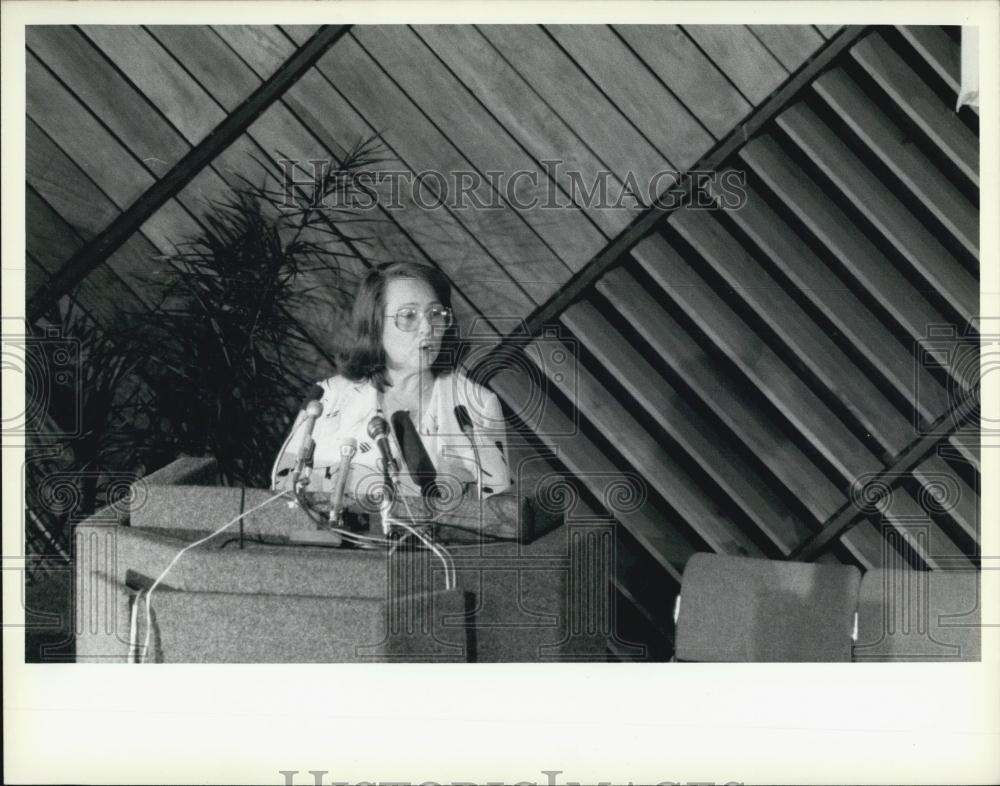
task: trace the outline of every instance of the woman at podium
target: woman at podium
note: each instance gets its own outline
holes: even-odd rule
[[[505,428],[500,404],[495,394],[474,383],[455,368],[454,338],[457,334],[451,304],[451,285],[442,272],[420,263],[402,262],[383,265],[369,272],[361,284],[352,311],[348,347],[339,357],[341,373],[319,382],[312,397],[319,405],[309,402],[298,415],[273,467],[272,484],[275,489],[289,488],[308,432],[315,443],[312,467],[302,474],[309,491],[333,491],[341,474],[346,471],[346,494],[360,500],[389,472],[399,494],[470,495],[475,488],[483,497],[506,490],[510,485]]]

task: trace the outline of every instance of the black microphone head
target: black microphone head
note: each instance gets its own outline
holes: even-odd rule
[[[421,488],[422,495],[426,497],[435,491],[436,470],[416,427],[410,415],[407,411],[400,410],[393,413],[391,419],[403,460],[411,475]]]
[[[454,413],[459,426],[462,431],[465,431],[472,428],[473,424],[470,416],[466,407],[460,404],[454,408]]]
[[[367,429],[367,433],[370,438],[375,439],[386,436],[388,433],[388,425],[385,419],[379,415],[375,415],[369,422]]]
[[[391,415],[391,422],[398,439],[406,432],[403,430],[407,428],[406,423],[413,424],[407,412],[402,410],[398,410]]]

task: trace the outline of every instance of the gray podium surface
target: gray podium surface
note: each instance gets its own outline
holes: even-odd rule
[[[245,518],[241,540],[236,526],[183,554],[152,595],[149,662],[528,662],[566,660],[605,660],[613,629],[609,589],[613,558],[612,525],[561,526],[529,543],[481,543],[448,546],[455,564],[456,588],[446,590],[444,564],[429,551],[400,547],[393,552],[264,543],[315,527],[302,511],[280,500]],[[145,638],[145,599],[148,588],[181,549],[272,495],[272,491],[211,486],[215,467],[209,459],[181,459],[137,484],[128,522],[111,522],[97,517],[76,527],[76,654],[80,662],[122,662],[128,659],[130,634]],[[131,612],[138,596],[138,615]]]

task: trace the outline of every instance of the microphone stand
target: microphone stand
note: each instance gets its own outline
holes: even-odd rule
[[[477,486],[477,497],[481,502],[483,498],[484,478],[481,456],[478,444],[475,437],[475,427],[469,415],[466,407],[460,404],[455,407],[454,412],[457,421],[461,430],[468,438],[473,449],[476,466]]]
[[[481,458],[478,444],[475,439],[472,429],[470,427],[468,435],[473,448],[477,471],[477,498],[482,502],[483,498],[484,478]]]

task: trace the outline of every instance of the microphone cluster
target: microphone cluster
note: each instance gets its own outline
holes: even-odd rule
[[[423,496],[432,496],[438,491],[433,463],[408,413],[401,410],[392,414],[391,421],[408,466],[419,484]],[[400,470],[400,464],[393,455],[389,437],[389,424],[383,416],[377,414],[369,421],[366,431],[378,450],[383,471],[383,489],[380,504],[382,510],[383,530],[388,534],[390,513],[397,492],[395,480]],[[306,399],[303,408],[305,414],[302,443],[291,477],[293,491],[298,497],[309,482],[309,473],[312,469],[316,445],[312,435],[315,425],[323,410],[321,401],[322,389],[317,386]],[[328,516],[330,525],[341,526],[345,508],[346,485],[352,462],[358,450],[358,441],[352,436],[343,442],[340,449],[341,461]],[[473,421],[465,405],[457,405],[453,411],[459,427],[469,440],[475,456],[477,498],[482,500],[484,491],[483,469]]]

